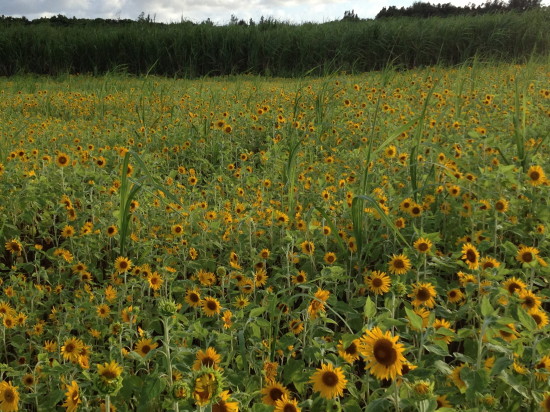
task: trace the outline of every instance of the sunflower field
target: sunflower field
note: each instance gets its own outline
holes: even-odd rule
[[[191,80],[117,74],[46,77],[19,76],[0,79],[0,411],[363,411],[550,411],[550,241],[549,177],[550,66],[533,61],[522,65],[473,62],[451,68],[435,67],[398,72],[391,69],[363,74],[285,79],[245,76]]]

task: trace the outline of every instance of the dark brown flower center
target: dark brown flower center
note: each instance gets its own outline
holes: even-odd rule
[[[529,263],[533,261],[533,254],[530,252],[525,252],[521,255],[523,262]]]
[[[195,293],[190,294],[190,297],[189,297],[191,301],[195,303],[199,301],[200,300],[199,296]]]
[[[104,370],[101,375],[106,379],[108,380],[112,380],[116,378],[117,376],[115,372],[109,369],[105,370]]]
[[[473,263],[477,261],[477,257],[475,252],[471,249],[468,249],[466,253],[466,257],[468,261]]]
[[[14,391],[10,388],[6,388],[8,389],[5,389],[3,394],[4,400],[6,404],[12,403],[14,402],[16,397]]]
[[[215,360],[210,357],[206,357],[202,359],[201,364],[206,367],[213,367],[215,364]]]
[[[208,301],[207,304],[207,308],[213,311],[217,309],[217,303],[214,301]]]
[[[375,358],[377,362],[387,367],[391,366],[396,363],[397,357],[397,351],[394,349],[393,344],[390,340],[386,339],[378,339],[374,345],[373,349],[373,353]]]
[[[337,385],[339,380],[338,381],[338,377],[335,372],[329,371],[325,371],[322,376],[322,381],[325,386],[329,387],[333,387]]]
[[[149,353],[151,351],[151,347],[148,345],[143,345],[141,349],[141,351],[145,354]]]
[[[421,243],[418,245],[418,249],[423,252],[428,250],[428,244],[426,243]]]
[[[296,412],[297,410],[295,406],[291,404],[286,404],[283,409],[283,412]]]
[[[537,171],[532,171],[530,175],[530,178],[534,181],[535,181],[539,180],[540,176],[540,173]]]
[[[405,266],[404,261],[401,259],[395,259],[393,263],[393,266],[397,269],[403,269]]]
[[[355,343],[353,341],[345,350],[346,353],[350,355],[354,355],[357,354],[357,347]]]
[[[269,395],[272,400],[275,401],[279,400],[283,395],[284,393],[278,388],[273,388],[269,391]]]
[[[416,298],[421,301],[426,301],[430,299],[431,297],[430,291],[426,288],[425,287],[421,287],[417,292],[416,294]]]
[[[376,278],[372,279],[372,285],[377,288],[382,286],[383,285],[383,281],[379,278]]]

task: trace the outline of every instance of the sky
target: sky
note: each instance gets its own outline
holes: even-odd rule
[[[382,8],[392,6],[409,7],[415,0],[358,0],[354,1],[340,0],[325,1],[315,0],[292,1],[288,0],[0,0],[0,15],[19,17],[24,16],[31,20],[42,17],[61,15],[80,18],[129,19],[136,20],[141,12],[158,22],[170,23],[188,20],[198,23],[208,18],[217,24],[227,24],[232,14],[246,21],[251,18],[257,22],[261,16],[294,23],[331,21],[341,19],[347,10],[353,10],[361,18],[374,18]],[[431,4],[444,3],[451,3],[457,6],[464,6],[468,4],[483,4],[486,0],[431,0]]]

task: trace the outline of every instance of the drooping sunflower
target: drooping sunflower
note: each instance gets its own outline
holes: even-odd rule
[[[355,362],[359,357],[359,353],[360,339],[354,339],[345,349],[342,340],[340,340],[337,346],[338,352],[340,356],[347,362],[351,364]]]
[[[296,335],[300,334],[304,329],[303,322],[299,319],[294,319],[289,322],[289,328],[292,333]]]
[[[62,406],[67,408],[65,412],[73,412],[77,410],[78,406],[82,401],[80,397],[79,388],[77,383],[74,379],[70,385],[66,385],[67,392],[65,394],[66,398]]]
[[[280,399],[284,396],[291,396],[288,390],[285,386],[278,382],[273,380],[268,382],[266,386],[261,389],[262,398],[262,402],[267,405],[275,405],[275,402]]]
[[[376,271],[372,271],[369,275],[364,277],[364,282],[367,286],[370,291],[376,294],[380,295],[389,292],[391,285],[391,280],[389,276],[387,276],[385,272]]]
[[[412,285],[413,291],[408,296],[415,299],[412,301],[412,305],[416,307],[423,305],[429,308],[433,308],[435,304],[435,297],[438,295],[434,287],[431,283],[424,283],[420,282]]]
[[[204,406],[211,402],[221,392],[222,382],[222,376],[217,372],[210,369],[203,369],[195,379],[194,386],[192,394],[196,404],[199,406]]]
[[[290,399],[287,395],[283,395],[280,399],[276,401],[274,406],[275,406],[274,412],[301,412],[301,408],[298,407],[298,402],[294,399]]]
[[[400,335],[392,336],[390,330],[383,333],[380,328],[376,327],[371,330],[367,331],[365,335],[360,338],[360,352],[367,362],[366,367],[377,379],[394,379],[398,376],[401,376],[403,372],[403,365],[406,360],[402,354],[404,350],[403,344],[397,343]]]
[[[123,371],[123,367],[119,365],[116,361],[113,360],[108,363],[101,364],[97,364],[98,370],[98,374],[102,381],[109,384],[116,380],[121,375]]]
[[[528,170],[527,174],[529,179],[527,182],[533,186],[538,186],[543,184],[546,180],[546,178],[545,173],[541,166],[536,165],[532,165]]]
[[[479,265],[479,253],[474,245],[467,243],[463,245],[461,253],[462,253],[462,258],[470,269],[477,269]]]
[[[466,387],[466,383],[464,381],[461,376],[461,371],[468,365],[464,363],[454,368],[453,369],[450,375],[450,378],[457,387],[457,388],[461,389]]]
[[[140,355],[140,356],[144,357],[151,351],[157,348],[158,347],[158,343],[156,342],[152,342],[152,339],[148,338],[141,338],[135,345],[134,351]]]
[[[539,250],[533,247],[521,246],[523,247],[520,247],[516,256],[516,260],[522,263],[531,263],[537,259],[539,252]]]
[[[397,255],[393,254],[388,264],[389,266],[389,272],[395,275],[402,275],[407,273],[411,268],[411,263],[409,259],[406,255],[402,254]]]
[[[197,352],[195,361],[192,368],[196,371],[200,370],[203,367],[211,368],[215,370],[219,369],[219,364],[221,360],[221,357],[216,351],[213,347],[207,347],[206,351],[200,350]]]
[[[221,309],[221,306],[219,302],[216,298],[211,297],[207,297],[202,300],[201,305],[202,308],[206,316],[211,317],[215,315],[220,313]]]
[[[19,394],[16,386],[13,386],[11,382],[2,381],[0,384],[0,410],[3,412],[10,412],[19,410]]]
[[[346,387],[347,383],[343,370],[339,367],[335,368],[330,364],[325,364],[323,363],[311,377],[309,382],[313,384],[313,390],[316,392],[320,392],[321,397],[328,399],[332,399],[339,396],[343,396],[343,392]]]

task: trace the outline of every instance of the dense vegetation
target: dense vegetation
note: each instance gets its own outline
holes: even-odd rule
[[[70,19],[60,16],[31,23],[25,19],[3,18],[0,22],[0,75],[13,75],[19,73],[32,73],[54,75],[66,73],[87,73],[100,74],[119,69],[134,74],[153,74],[181,77],[246,73],[280,76],[292,76],[310,73],[320,75],[336,71],[361,72],[380,69],[390,65],[406,68],[438,64],[451,65],[458,64],[474,57],[496,61],[522,62],[534,54],[545,54],[550,48],[550,38],[546,29],[550,23],[550,11],[546,7],[520,13],[516,12],[428,19],[399,18],[357,21],[352,13],[342,20],[320,24],[309,23],[297,25],[266,19],[256,24],[232,24],[217,27],[208,21],[198,24],[184,21],[176,24],[160,24],[143,17],[139,21],[89,20]]]

